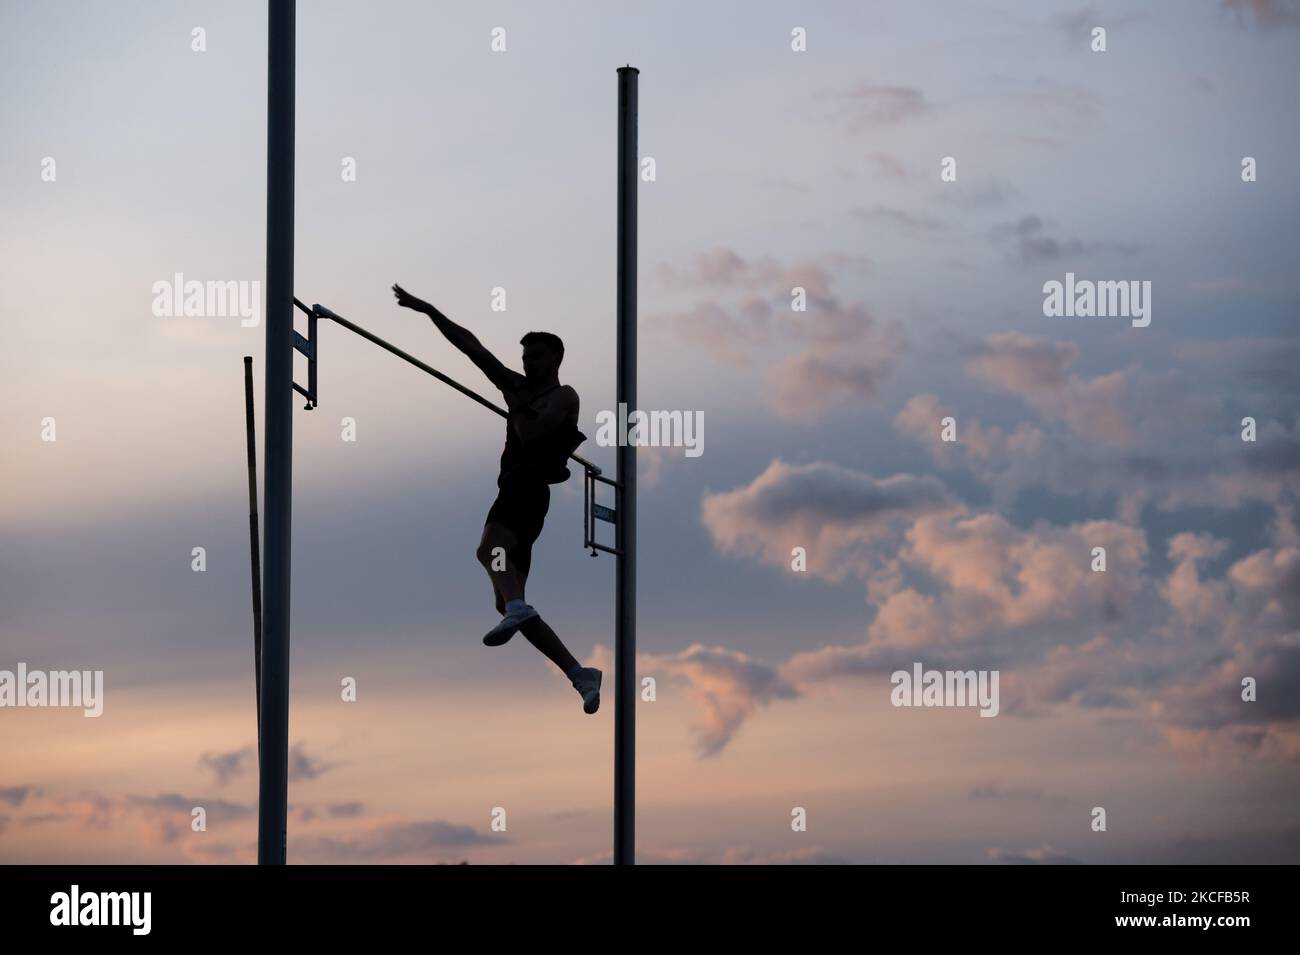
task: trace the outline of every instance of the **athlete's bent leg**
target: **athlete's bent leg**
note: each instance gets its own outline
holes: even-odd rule
[[[509,641],[522,623],[537,617],[537,611],[523,600],[523,577],[510,554],[527,551],[518,545],[516,536],[509,528],[496,522],[489,522],[486,526],[476,555],[489,574],[493,582],[498,611],[502,613],[502,619],[483,636],[483,643],[488,646],[500,646]]]
[[[489,574],[499,605],[498,612],[504,612],[504,603],[514,599],[523,599],[523,590],[517,569],[507,556],[517,543],[515,535],[502,524],[490,522],[485,524],[481,540],[476,552],[476,558]]]

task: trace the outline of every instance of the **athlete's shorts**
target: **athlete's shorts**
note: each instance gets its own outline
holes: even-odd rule
[[[485,523],[498,523],[509,529],[516,539],[516,544],[506,555],[522,575],[527,574],[530,568],[532,546],[540,534],[549,506],[549,486],[542,480],[532,477],[515,478],[508,475],[500,485],[497,497],[487,515]]]

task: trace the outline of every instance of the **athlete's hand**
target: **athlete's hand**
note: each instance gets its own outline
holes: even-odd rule
[[[397,303],[401,307],[409,308],[418,311],[426,311],[428,307],[427,303],[407,292],[395,283],[392,287]]]

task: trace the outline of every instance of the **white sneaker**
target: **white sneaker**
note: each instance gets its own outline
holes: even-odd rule
[[[499,646],[509,641],[521,625],[539,616],[538,612],[530,605],[525,604],[522,608],[506,613],[498,624],[483,637],[483,643],[488,646]]]
[[[595,668],[582,668],[576,677],[571,681],[576,690],[582,695],[584,713],[591,714],[596,712],[600,704],[600,689],[602,677],[602,671]]]

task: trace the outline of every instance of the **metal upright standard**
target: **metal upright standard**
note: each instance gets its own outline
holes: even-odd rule
[[[267,206],[264,546],[260,599],[256,580],[258,553],[251,375],[251,359],[246,359],[246,416],[249,439],[250,533],[254,572],[255,646],[260,645],[258,664],[259,814],[258,863],[283,865],[287,860],[287,800],[293,406],[295,391],[306,397],[308,411],[317,404],[318,323],[329,320],[365,338],[505,418],[508,412],[399,348],[323,306],[306,307],[293,293],[294,215],[294,116],[295,0],[269,0]],[[599,467],[575,453],[568,456],[584,468],[584,546],[616,557],[615,644],[614,863],[634,865],[636,650],[635,629],[636,451],[624,432],[618,436],[615,479],[604,478]],[[629,66],[618,69],[617,371],[616,394],[618,420],[626,422],[624,410],[636,408],[637,274],[637,70]],[[307,357],[309,381],[305,387],[292,380],[294,350]],[[612,548],[596,541],[596,520],[614,524],[615,540]],[[614,509],[595,503],[597,484],[614,487]],[[307,315],[308,334],[305,338],[294,329],[293,312],[296,305]]]
[[[636,450],[620,426],[619,443],[616,450],[615,529],[616,568],[615,637],[614,865],[635,864],[635,807],[636,603]],[[622,422],[622,409],[636,409],[637,331],[637,185],[638,69],[627,66],[618,70],[617,275],[617,334],[616,413]]]
[[[264,493],[265,533],[259,747],[259,819],[258,858],[260,864],[285,864],[286,850],[290,635],[291,530],[293,422],[293,337],[295,53],[295,0],[270,0],[268,42],[266,286],[265,460]]]

